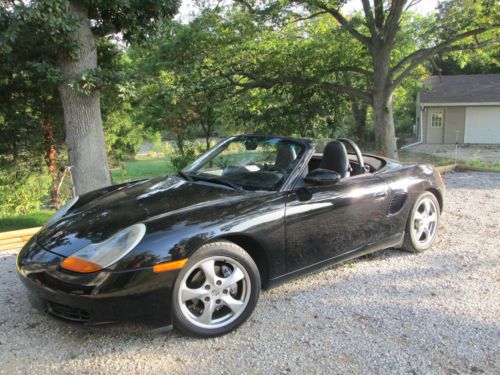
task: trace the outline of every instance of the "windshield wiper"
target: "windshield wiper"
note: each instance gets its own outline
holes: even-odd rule
[[[196,175],[197,176],[192,176],[193,179],[198,180],[225,185],[234,189],[234,190],[241,191],[242,187],[238,185],[232,183],[226,180],[219,178],[213,178],[204,176]]]
[[[180,171],[178,172],[178,176],[179,176],[183,178],[188,181],[193,181],[193,178],[182,171]]]

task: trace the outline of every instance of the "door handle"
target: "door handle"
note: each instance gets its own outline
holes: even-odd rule
[[[387,196],[387,192],[384,191],[380,192],[374,193],[374,198],[378,199],[383,198],[385,198]]]

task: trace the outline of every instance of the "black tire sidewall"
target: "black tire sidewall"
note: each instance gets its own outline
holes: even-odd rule
[[[418,197],[413,206],[407,221],[405,237],[404,245],[404,249],[413,252],[422,252],[428,249],[432,246],[435,241],[437,237],[440,221],[440,207],[439,203],[434,194],[430,192],[425,192]],[[412,227],[415,213],[421,203],[424,199],[428,199],[432,200],[436,208],[436,213],[437,217],[436,224],[436,230],[432,239],[427,245],[423,246],[419,245],[413,235]]]
[[[252,313],[256,305],[260,295],[261,283],[259,271],[255,263],[248,253],[232,242],[224,241],[206,244],[196,251],[186,264],[178,275],[172,293],[172,314],[174,326],[185,334],[196,337],[214,337],[223,335],[235,329],[245,322]],[[181,282],[185,275],[190,271],[192,266],[204,259],[212,256],[222,256],[234,259],[240,263],[245,269],[250,280],[251,288],[249,301],[244,311],[238,318],[226,326],[213,329],[207,329],[194,325],[185,318],[179,306],[178,298]]]

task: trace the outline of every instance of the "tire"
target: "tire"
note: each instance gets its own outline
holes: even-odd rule
[[[418,197],[410,212],[406,225],[404,242],[402,248],[407,251],[417,253],[422,252],[430,248],[436,239],[440,220],[440,207],[435,195],[429,192],[425,192]],[[423,227],[424,231],[422,232],[418,231]],[[429,211],[426,211],[427,207],[429,207]],[[426,226],[428,230],[424,230]]]
[[[245,322],[252,313],[257,303],[260,294],[261,284],[260,274],[256,265],[250,255],[237,245],[227,240],[205,244],[195,252],[180,272],[174,285],[172,296],[172,302],[173,322],[175,327],[185,334],[196,337],[214,337],[223,335],[235,329]]]

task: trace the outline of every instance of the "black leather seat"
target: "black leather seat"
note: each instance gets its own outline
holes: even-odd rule
[[[290,166],[297,156],[295,149],[290,145],[283,144],[278,147],[274,168],[276,170],[284,170],[282,171],[288,170]]]
[[[327,144],[324,150],[322,159],[319,168],[331,170],[339,173],[342,178],[349,177],[349,161],[347,152],[345,147],[343,143],[338,141],[332,141]]]

